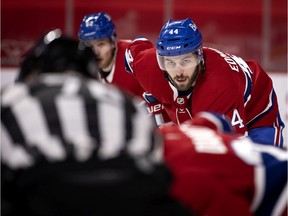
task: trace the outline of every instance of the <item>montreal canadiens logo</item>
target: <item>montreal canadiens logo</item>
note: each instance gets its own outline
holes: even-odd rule
[[[184,104],[185,100],[184,102],[184,98],[177,98],[177,103],[180,105]]]

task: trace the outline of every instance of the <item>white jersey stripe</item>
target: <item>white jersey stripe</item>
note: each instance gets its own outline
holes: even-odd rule
[[[137,107],[138,111],[134,118],[132,123],[133,125],[134,134],[133,138],[129,144],[128,145],[128,151],[134,155],[140,155],[146,152],[148,152],[149,145],[147,145],[147,137],[149,140],[152,124],[147,115],[147,112],[139,107]]]
[[[99,151],[99,157],[103,158],[104,159],[112,157],[115,157],[123,147],[125,140],[124,138],[125,134],[124,116],[123,109],[119,109],[119,104],[100,103],[98,107],[100,115],[99,116],[99,125],[102,125],[99,129],[101,133],[102,139],[102,140]]]
[[[251,206],[250,208],[252,212],[255,212],[256,210],[259,206],[263,198],[264,194],[265,184],[265,169],[261,166],[257,166],[254,170],[254,182],[255,188],[254,195]]]
[[[287,194],[288,190],[288,183],[286,183],[286,185],[283,190],[280,196],[277,201],[275,206],[271,214],[271,216],[276,216],[283,215],[284,211],[287,206],[288,200]]]
[[[25,97],[27,98],[20,101],[10,108],[15,116],[18,122],[24,136],[28,144],[32,146],[36,146],[48,159],[53,160],[62,160],[66,155],[60,140],[56,137],[50,134],[47,125],[44,113],[39,102],[36,98],[30,97]],[[22,114],[25,113],[25,115]]]
[[[112,86],[108,86],[104,86],[98,82],[90,81],[87,85],[88,88],[92,97],[96,99],[98,105],[97,110],[99,121],[98,125],[102,125],[98,129],[100,132],[102,140],[101,139],[100,147],[98,153],[100,158],[105,159],[116,156],[123,147],[125,140],[125,135],[126,131],[124,115],[124,99],[122,94],[117,89]],[[107,92],[107,87],[110,89]]]
[[[246,124],[248,124],[258,117],[259,116],[266,112],[272,107],[273,103],[272,99],[273,91],[273,89],[270,93],[269,98],[269,103],[264,110],[257,115]]]
[[[26,97],[29,93],[27,88],[28,87],[23,84],[18,84],[14,86],[13,85],[7,86],[5,90],[5,94],[2,94],[1,96],[1,100],[2,106],[12,106],[12,104]]]
[[[2,161],[6,164],[11,168],[16,169],[21,168],[25,168],[30,166],[33,165],[34,161],[33,159],[25,149],[20,145],[14,144],[5,127],[4,127],[1,122],[0,126],[1,136],[1,155]],[[2,153],[5,152],[5,154]]]
[[[277,145],[279,144],[281,139],[280,134],[279,125],[277,117],[276,120],[273,125],[275,131],[274,134],[274,144],[278,144]]]
[[[69,97],[69,95],[62,94],[56,98],[56,106],[59,113],[59,119],[61,123],[64,139],[73,144],[75,148],[75,157],[79,160],[83,161],[90,157],[91,154],[95,148],[95,144],[93,140],[89,134],[88,135],[88,130],[85,112],[85,106],[83,100],[75,95],[73,97]],[[72,121],[75,124],[71,124]]]

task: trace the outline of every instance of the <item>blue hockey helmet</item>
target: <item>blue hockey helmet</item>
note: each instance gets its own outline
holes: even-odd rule
[[[78,34],[79,39],[85,41],[96,40],[106,38],[112,39],[110,40],[115,41],[116,35],[115,25],[109,15],[103,12],[98,12],[100,13],[95,13],[84,16],[84,17],[80,26],[80,28]]]
[[[159,37],[157,41],[157,51],[159,55],[164,56],[173,56],[185,54],[193,52],[197,50],[202,47],[202,36],[196,25],[194,23],[191,18],[188,18],[184,20],[178,20],[174,21],[170,20],[165,24],[161,30]]]
[[[202,42],[202,36],[200,32],[195,24],[190,17],[183,20],[169,20],[162,28],[159,35],[156,46],[157,52],[157,57],[160,68],[164,70],[161,57],[166,56],[175,56],[182,55],[190,53],[195,53],[199,60],[199,63],[204,61],[203,57]]]

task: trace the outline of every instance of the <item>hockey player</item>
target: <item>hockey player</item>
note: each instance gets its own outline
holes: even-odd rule
[[[237,133],[251,137],[253,141],[266,144],[272,144],[283,148],[283,141],[282,132],[284,125],[280,117],[278,108],[277,97],[274,91],[272,81],[265,71],[254,61],[245,61],[239,57],[211,48],[203,47],[203,43],[201,34],[197,27],[190,18],[184,20],[168,21],[163,27],[158,38],[156,50],[152,43],[145,38],[137,38],[131,43],[126,51],[125,58],[126,68],[128,72],[132,73],[142,86],[150,95],[146,98],[150,105],[150,112],[158,116],[158,125],[171,121],[176,124],[180,124],[192,118],[200,111],[208,111],[223,114],[227,116],[231,119],[231,123],[235,128]],[[170,118],[160,119],[162,112],[166,112]]]
[[[125,71],[125,66],[123,61],[125,50],[131,41],[118,39],[116,33],[116,28],[110,16],[103,12],[86,15],[83,19],[79,29],[78,36],[81,42],[87,46],[91,46],[95,52],[97,61],[100,68],[101,80],[104,83],[110,83],[115,85],[119,87],[133,95],[135,95],[143,99],[142,95],[144,91],[136,79]]]
[[[159,130],[164,140],[164,156],[165,160],[172,172],[174,179],[171,190],[171,194],[182,202],[187,206],[197,215],[206,215],[221,216],[225,215],[242,216],[246,216],[250,215],[261,216],[268,215],[283,216],[287,216],[287,185],[287,173],[288,155],[287,151],[271,145],[255,144],[248,138],[237,138],[229,126],[228,122],[221,118],[221,116],[205,112],[199,112],[193,119],[184,123],[179,126],[175,125],[162,126]]]

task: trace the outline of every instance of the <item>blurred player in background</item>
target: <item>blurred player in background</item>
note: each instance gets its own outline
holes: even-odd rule
[[[5,86],[1,92],[1,209],[2,215],[59,216],[132,215],[155,216],[162,215],[166,216],[191,215],[190,211],[168,194],[172,179],[170,171],[163,162],[162,144],[156,141],[154,125],[147,116],[146,108],[138,106],[139,100],[134,98],[114,87],[101,84],[97,79],[97,64],[94,52],[88,47],[79,46],[78,40],[60,36],[58,29],[50,32],[36,44],[22,64],[25,69],[25,75],[20,75],[21,79],[13,85]]]
[[[166,163],[172,171],[174,182],[171,188],[171,194],[181,201],[197,215],[214,215],[221,216],[226,215],[241,216],[246,215],[262,216],[266,215],[283,216],[287,216],[287,185],[287,175],[288,153],[283,149],[273,146],[253,143],[250,138],[246,137],[241,139],[231,130],[232,126],[222,116],[207,112],[200,112],[191,120],[179,125],[164,125],[159,130],[163,137],[164,141],[164,158]]]
[[[237,216],[250,215],[287,215],[287,152],[276,147],[255,144],[248,138],[239,139],[234,133],[231,126],[221,115],[204,112],[198,113],[192,121],[187,121],[181,125],[166,125],[156,129],[151,119],[147,117],[145,108],[138,106],[138,100],[111,86],[103,85],[95,80],[95,57],[93,51],[86,47],[78,47],[78,41],[58,36],[35,47],[29,58],[34,59],[33,78],[26,82],[19,82],[12,86],[6,86],[1,93],[1,162],[2,215],[111,215],[176,216],[197,214],[218,216],[229,215]],[[40,45],[42,55],[37,52]]]
[[[157,116],[158,125],[168,122],[172,122],[176,124],[180,124],[194,117],[198,112],[207,111],[223,114],[231,119],[231,123],[235,128],[237,133],[251,137],[255,142],[283,147],[283,139],[282,132],[284,125],[280,117],[278,106],[277,97],[274,91],[272,80],[262,68],[254,61],[245,61],[239,57],[211,48],[203,47],[202,35],[193,21],[189,18],[182,20],[169,21],[162,27],[155,49],[152,43],[145,38],[137,38],[131,43],[126,51],[125,58],[126,68],[128,72],[132,73],[146,91],[150,93],[146,98],[147,102],[150,102],[150,112]],[[165,117],[161,118],[163,112]]]
[[[79,29],[78,36],[81,42],[86,46],[90,46],[94,51],[96,55],[97,62],[100,69],[101,81],[105,83],[110,83],[115,85],[119,87],[133,95],[135,95],[143,99],[142,95],[144,91],[135,78],[130,74],[125,71],[124,58],[125,50],[131,41],[127,40],[117,39],[116,28],[114,23],[109,15],[103,12],[86,15],[83,19]]]

